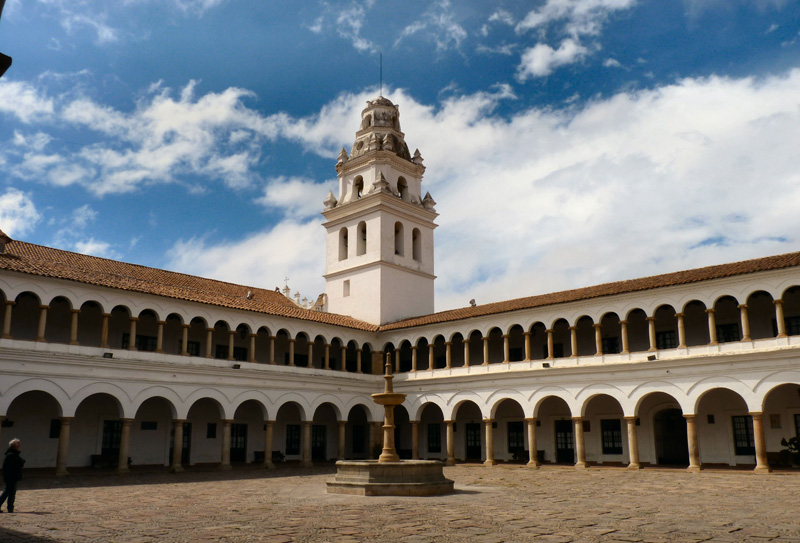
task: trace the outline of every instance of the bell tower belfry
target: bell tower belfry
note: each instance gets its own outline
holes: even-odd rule
[[[429,314],[434,311],[434,259],[433,232],[437,215],[434,201],[429,194],[421,195],[422,176],[425,170],[419,150],[411,156],[400,128],[398,107],[382,96],[368,102],[361,115],[361,125],[349,156],[343,147],[336,165],[339,183],[338,198],[331,191],[325,200],[326,256],[326,284],[327,308],[329,312],[347,315],[375,324],[383,324],[415,316]]]

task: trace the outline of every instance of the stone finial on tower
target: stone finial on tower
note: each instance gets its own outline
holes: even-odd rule
[[[419,150],[420,149],[416,149],[413,156],[411,160],[414,164],[421,165],[422,165],[423,161],[423,159]]]
[[[431,196],[429,192],[426,192],[426,194],[423,200],[422,204],[424,208],[433,211],[435,207],[436,203],[432,197]]]
[[[325,204],[325,209],[330,209],[335,208],[338,202],[335,196],[333,194],[330,190],[328,195],[323,202],[324,206]]]
[[[372,185],[372,192],[381,192],[392,193],[391,186],[385,178],[382,172],[379,172],[378,178]]]

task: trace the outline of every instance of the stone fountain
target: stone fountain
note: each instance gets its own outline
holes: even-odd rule
[[[453,481],[445,478],[443,472],[444,462],[432,460],[400,460],[395,448],[394,431],[394,407],[403,403],[406,394],[394,393],[392,383],[393,378],[391,362],[386,362],[384,375],[385,383],[384,392],[372,394],[373,402],[384,406],[383,448],[378,460],[336,461],[337,473],[335,479],[328,482],[328,493],[332,493],[374,496],[426,496],[446,494],[453,492]]]

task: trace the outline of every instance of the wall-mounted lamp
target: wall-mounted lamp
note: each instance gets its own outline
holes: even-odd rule
[[[551,368],[550,363],[546,362],[543,362],[542,365],[543,368]]]
[[[103,358],[108,359],[114,358],[113,357],[113,353],[111,352],[107,352],[103,353]]]
[[[241,367],[241,365],[239,364],[233,364],[232,368],[235,369],[240,369]]]
[[[647,358],[648,361],[653,361],[657,360],[657,356],[655,355],[649,355]]]

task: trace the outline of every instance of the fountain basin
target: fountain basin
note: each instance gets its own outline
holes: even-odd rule
[[[406,394],[390,392],[385,392],[381,393],[372,394],[371,396],[374,402],[380,405],[387,406],[394,406],[402,404],[406,396]]]
[[[353,461],[336,461],[337,472],[336,477],[327,483],[327,493],[333,493],[368,496],[430,496],[452,493],[454,482],[444,477],[443,470],[444,462],[432,460],[406,460],[395,462],[379,462],[375,460]]]

